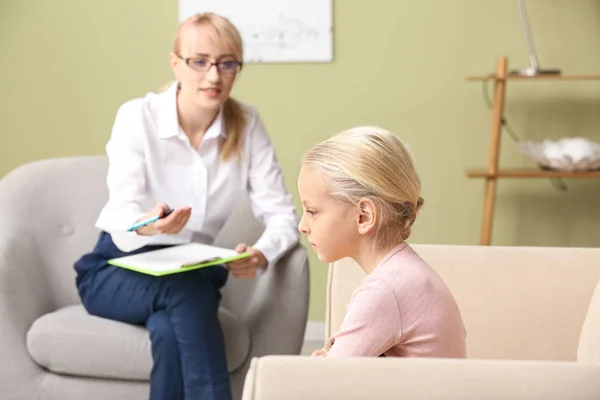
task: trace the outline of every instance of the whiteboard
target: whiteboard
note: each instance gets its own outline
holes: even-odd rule
[[[228,18],[239,30],[244,43],[244,63],[263,62],[329,62],[333,60],[333,27],[332,0],[179,0],[179,22],[198,12],[212,12]]]

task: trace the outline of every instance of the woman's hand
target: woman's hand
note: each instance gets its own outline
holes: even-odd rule
[[[177,234],[183,229],[189,219],[191,212],[191,207],[183,207],[174,210],[169,216],[160,219],[143,227],[137,229],[136,234],[148,236],[158,234]],[[146,219],[155,216],[161,216],[170,209],[165,203],[158,203],[153,209],[153,210],[143,216],[140,220]]]
[[[257,269],[267,265],[268,261],[262,252],[253,248],[247,244],[241,243],[236,246],[236,253],[242,253],[247,252],[251,254],[250,257],[233,261],[227,264],[228,269],[233,275],[235,277],[239,279],[252,279],[256,274]]]

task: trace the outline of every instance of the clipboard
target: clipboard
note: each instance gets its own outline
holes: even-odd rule
[[[233,250],[199,243],[188,243],[190,244],[179,245],[157,250],[111,259],[108,262],[109,264],[138,272],[155,276],[162,276],[170,274],[180,273],[201,268],[222,264],[236,260],[249,257],[250,253],[238,253]]]

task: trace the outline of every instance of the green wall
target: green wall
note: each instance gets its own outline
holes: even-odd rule
[[[237,97],[258,107],[272,136],[290,188],[297,200],[296,180],[301,152],[335,132],[359,124],[377,124],[394,131],[411,146],[420,173],[426,205],[416,224],[412,243],[478,244],[482,209],[483,182],[465,178],[465,168],[486,165],[490,114],[483,100],[481,84],[464,81],[467,75],[492,73],[497,56],[508,55],[511,67],[526,67],[527,57],[514,0],[336,0],[334,6],[335,62],[324,64],[281,64],[247,65],[233,93]],[[138,0],[93,2],[76,0],[36,1],[0,0],[0,109],[2,122],[0,176],[19,165],[40,158],[103,153],[117,107],[125,100],[159,88],[171,79],[167,56],[177,24],[176,1]],[[600,186],[597,180],[569,180],[567,193],[558,192],[548,180],[508,181],[500,181],[493,244],[506,245],[598,246],[600,242]],[[523,139],[534,140],[582,135],[600,141],[600,82],[510,82],[505,112],[510,124]],[[527,6],[542,66],[562,68],[565,73],[600,73],[600,0],[527,0]],[[311,320],[323,320],[326,268],[311,253],[312,273]],[[501,163],[512,166],[531,165],[509,140],[503,140]]]

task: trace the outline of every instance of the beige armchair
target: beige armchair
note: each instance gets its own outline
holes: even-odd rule
[[[301,399],[327,400],[332,399],[356,400],[361,399],[545,399],[600,399],[600,249],[573,248],[492,247],[437,245],[414,245],[415,249],[436,269],[447,283],[458,301],[467,329],[468,360],[432,359],[378,359],[356,358],[328,360],[303,357],[267,357],[255,359],[248,374],[244,391],[244,400]],[[339,329],[349,297],[365,275],[353,261],[345,259],[330,265],[327,293],[326,336]]]
[[[0,398],[4,400],[98,400],[103,399],[142,400],[148,398],[151,357],[149,337],[145,328],[89,316],[81,305],[75,286],[74,261],[93,247],[98,235],[93,223],[107,198],[105,182],[107,162],[103,156],[91,156],[38,161],[18,168],[0,180]],[[250,358],[271,354],[300,354],[308,311],[309,275],[305,248],[298,245],[257,279],[246,281],[230,278],[224,289],[219,317],[223,327],[234,398],[239,399]],[[263,230],[252,216],[248,202],[243,201],[216,238],[215,245],[232,246],[241,241],[253,242]]]

